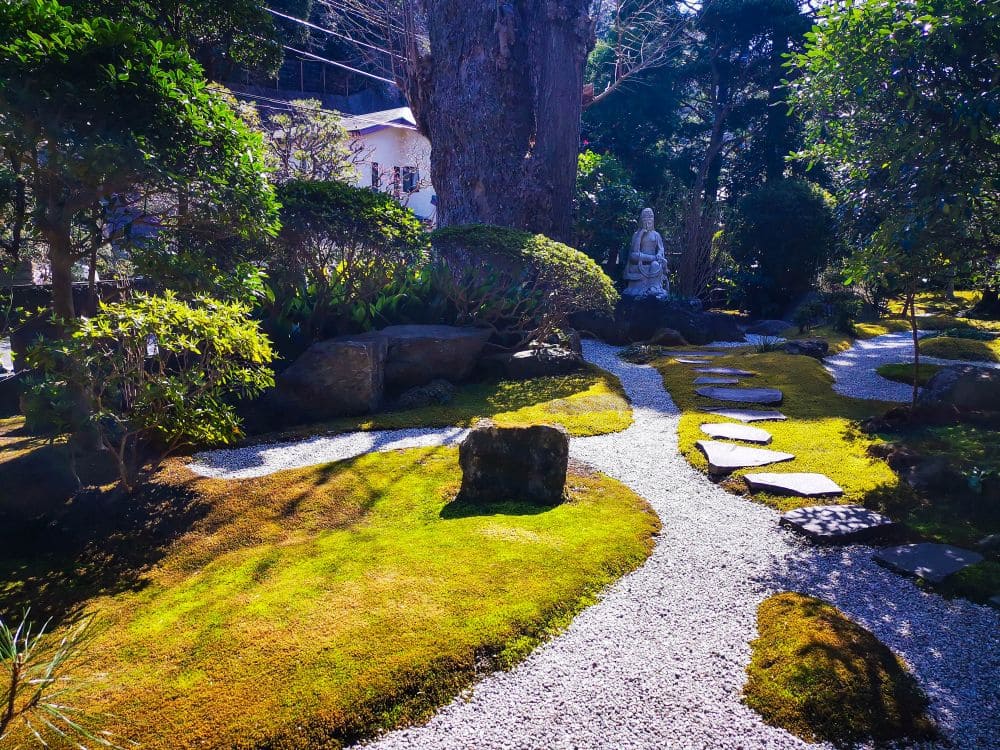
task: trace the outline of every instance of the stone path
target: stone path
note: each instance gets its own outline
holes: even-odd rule
[[[770,388],[713,387],[715,386],[697,388],[694,392],[698,395],[720,401],[754,404],[777,404],[782,402],[783,396],[781,390]]]
[[[779,411],[775,410],[741,409],[743,408],[703,408],[702,411],[724,417],[738,420],[742,422],[771,421],[786,421],[787,417]]]
[[[912,362],[913,354],[912,336],[908,331],[883,335],[865,340],[857,339],[849,350],[828,357],[823,361],[824,367],[835,377],[834,390],[843,395],[855,398],[899,402],[910,402],[912,395],[912,386],[882,378],[876,371],[878,367],[887,364]],[[969,364],[983,367],[1000,368],[1000,363],[952,360],[922,356],[920,361],[931,364],[958,365]],[[927,332],[920,332],[921,337]]]
[[[873,538],[897,526],[891,519],[861,506],[853,505],[825,505],[799,508],[787,512],[780,518],[780,524],[786,526],[815,540],[834,543],[849,543]]]
[[[817,748],[765,723],[739,701],[759,602],[776,591],[796,590],[826,599],[873,632],[906,661],[932,699],[931,712],[955,747],[977,750],[1000,747],[1000,612],[962,600],[947,600],[924,591],[872,561],[870,547],[814,548],[778,527],[776,511],[725,492],[688,464],[677,450],[678,412],[654,368],[620,362],[611,347],[586,341],[585,358],[619,376],[633,404],[635,423],[623,433],[571,440],[571,454],[625,483],[649,501],[665,524],[652,555],[642,567],[605,590],[599,603],[582,612],[562,635],[538,648],[514,670],[486,676],[464,695],[439,711],[425,726],[395,731],[371,744],[375,748],[408,750],[443,749],[587,750]]]
[[[925,543],[909,544],[880,550],[873,556],[876,560],[900,572],[937,583],[971,565],[981,562],[984,558],[980,554],[949,545],[923,542]]]
[[[823,474],[787,472],[788,473],[756,473],[748,474],[743,477],[749,488],[755,491],[766,491],[778,494],[786,494],[801,497],[838,496],[843,494],[843,489],[831,479]]]
[[[700,425],[701,431],[713,438],[729,439],[760,444],[769,444],[772,440],[772,435],[765,430],[743,424],[723,423],[707,423]]]
[[[710,474],[726,474],[741,468],[758,467],[776,463],[794,460],[793,454],[717,441],[699,440],[695,444],[704,454],[708,461]]]

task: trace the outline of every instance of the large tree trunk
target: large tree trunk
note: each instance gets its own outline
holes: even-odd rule
[[[49,257],[51,272],[52,298],[52,309],[56,318],[66,321],[72,321],[75,316],[75,308],[73,296],[72,268],[74,261],[72,241],[68,224],[56,223],[45,233],[49,246]]]
[[[570,239],[577,156],[579,148],[583,67],[594,40],[588,0],[523,0],[515,4],[482,0],[424,0],[431,52],[422,57],[406,83],[408,97],[420,127],[432,143],[431,176],[438,200],[438,223],[444,225],[483,223],[526,229],[562,240]]]

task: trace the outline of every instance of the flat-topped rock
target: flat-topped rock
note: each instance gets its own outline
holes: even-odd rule
[[[711,358],[725,355],[728,352],[714,351],[683,351],[667,350],[666,354],[677,357],[707,358]]]
[[[697,359],[681,357],[675,357],[673,360],[674,362],[682,364],[708,364],[708,360],[703,358],[701,359]]]
[[[738,378],[714,377],[708,377],[702,376],[694,379],[694,385],[731,385],[740,383]]]
[[[843,494],[843,489],[831,479],[825,475],[816,473],[748,473],[744,478],[749,488],[753,491],[761,491],[805,497],[826,497],[839,496]],[[859,506],[828,506],[832,508],[857,508],[868,513],[872,513]]]
[[[896,526],[895,522],[885,516],[858,505],[823,505],[800,508],[790,511],[782,515],[779,524],[789,528],[814,540],[830,543],[854,543],[871,539],[885,533]]]
[[[744,377],[754,376],[756,373],[736,368],[708,367],[710,368],[700,368],[695,370],[696,372],[708,375],[718,375]]]
[[[762,466],[795,459],[795,455],[765,449],[749,447],[736,444],[701,440],[696,443],[697,447],[705,454],[712,474],[723,474],[741,468]]]
[[[769,444],[773,436],[765,430],[741,424],[723,423],[701,424],[701,430],[710,437],[737,440],[761,444]]]
[[[696,393],[701,396],[718,400],[742,403],[773,404],[781,403],[784,397],[780,390],[768,388],[738,388],[716,387],[704,387],[696,389]]]
[[[930,543],[917,543],[888,548],[879,551],[873,556],[875,560],[901,573],[914,576],[937,584],[954,573],[983,560],[983,556],[977,553],[950,545]]]
[[[788,418],[778,410],[763,410],[732,408],[707,408],[702,411],[727,418],[734,419],[744,422],[767,421],[784,421]]]

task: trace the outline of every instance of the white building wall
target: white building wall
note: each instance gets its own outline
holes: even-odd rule
[[[382,177],[381,189],[387,193],[393,190],[392,177],[394,167],[416,167],[418,172],[418,191],[409,194],[403,193],[400,198],[419,218],[435,220],[434,191],[430,183],[430,142],[416,130],[400,127],[386,126],[372,132],[357,135],[364,144],[366,152],[364,161],[357,165],[357,186],[362,187],[372,187],[372,163],[378,164]]]

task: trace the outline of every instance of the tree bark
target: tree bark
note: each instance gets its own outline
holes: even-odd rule
[[[53,313],[59,320],[72,321],[75,316],[75,308],[73,294],[72,270],[74,259],[72,240],[68,223],[55,221],[45,233],[49,246],[49,258],[51,270],[52,300]]]
[[[474,223],[485,223],[530,230],[564,241],[572,238],[572,208],[579,143],[584,63],[594,40],[588,0],[524,0],[518,3],[477,0],[424,0],[431,51],[421,57],[404,83],[420,129],[431,141],[431,176],[438,200],[438,221],[441,226]]]

